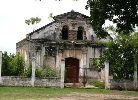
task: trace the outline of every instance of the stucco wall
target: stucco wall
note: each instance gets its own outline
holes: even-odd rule
[[[31,36],[32,39],[38,39],[45,38],[49,39],[54,40],[54,38],[58,38],[57,36],[59,36],[59,31],[58,26],[59,28],[59,23],[58,22],[54,22],[50,24],[50,25],[43,29],[39,31],[33,33]],[[54,34],[55,32],[56,34]],[[55,37],[53,36],[55,35]]]
[[[21,42],[16,43],[16,52],[18,53],[19,52],[24,58],[26,65],[27,67],[29,64],[29,58],[31,55],[32,54],[28,52],[33,51],[32,45],[33,44],[28,41],[26,40],[28,39],[24,39],[20,41]]]
[[[138,91],[138,87],[136,88],[134,86],[134,82],[131,80],[110,80],[110,89],[114,89],[123,90],[121,89],[128,90],[134,90],[135,89],[136,90],[137,89]]]
[[[16,76],[2,76],[2,84],[0,84],[2,86],[25,86],[29,87],[32,86],[31,83],[31,78],[27,78]],[[54,78],[49,78],[45,79],[41,78],[36,78],[34,84],[34,86],[44,87],[48,87],[51,86],[60,87],[60,79],[58,78],[56,78],[52,77]]]

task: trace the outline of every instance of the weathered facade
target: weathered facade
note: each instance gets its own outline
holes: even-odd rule
[[[95,34],[91,25],[90,17],[87,16],[77,12],[71,11],[54,17],[54,21],[45,26],[42,27],[28,34],[26,38],[16,44],[17,53],[18,52],[19,52],[23,54],[25,59],[26,64],[29,65],[29,63],[32,57],[36,57],[36,63],[40,66],[44,66],[48,65],[52,67],[61,67],[61,60],[64,59],[65,61],[65,80],[69,83],[76,83],[80,82],[79,77],[83,76],[85,74],[84,73],[83,69],[92,67],[90,65],[90,60],[93,58],[99,58],[102,54],[103,48],[102,46],[97,44],[99,42],[103,40],[99,40]],[[102,78],[102,74],[104,73],[100,72],[100,76],[98,71],[95,71],[87,70],[88,75],[89,77],[98,78]]]

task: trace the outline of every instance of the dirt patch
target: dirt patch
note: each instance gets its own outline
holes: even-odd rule
[[[59,97],[48,99],[51,100],[138,100],[138,97],[127,96],[121,95],[115,95],[101,94],[92,94],[78,93],[72,93],[74,94],[69,94]]]

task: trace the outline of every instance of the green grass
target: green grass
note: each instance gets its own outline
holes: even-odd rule
[[[29,99],[36,100],[41,100],[43,98],[53,98],[58,96],[62,96],[68,94],[75,93],[73,92],[78,93],[91,93],[95,94],[99,93],[106,94],[118,94],[127,95],[134,96],[138,96],[138,92],[132,91],[120,91],[122,92],[118,91],[109,90],[101,89],[92,89],[76,88],[66,88],[62,89],[58,88],[40,88],[34,87],[36,88],[30,87],[0,87],[0,100],[24,100],[28,99],[31,100]]]

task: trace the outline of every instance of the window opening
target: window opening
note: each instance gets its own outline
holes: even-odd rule
[[[83,40],[83,31],[84,31],[83,27],[79,26],[81,27],[78,27],[77,36],[77,40]]]
[[[64,27],[63,25],[62,32],[62,38],[63,40],[67,40],[68,38],[68,26],[66,24]]]

